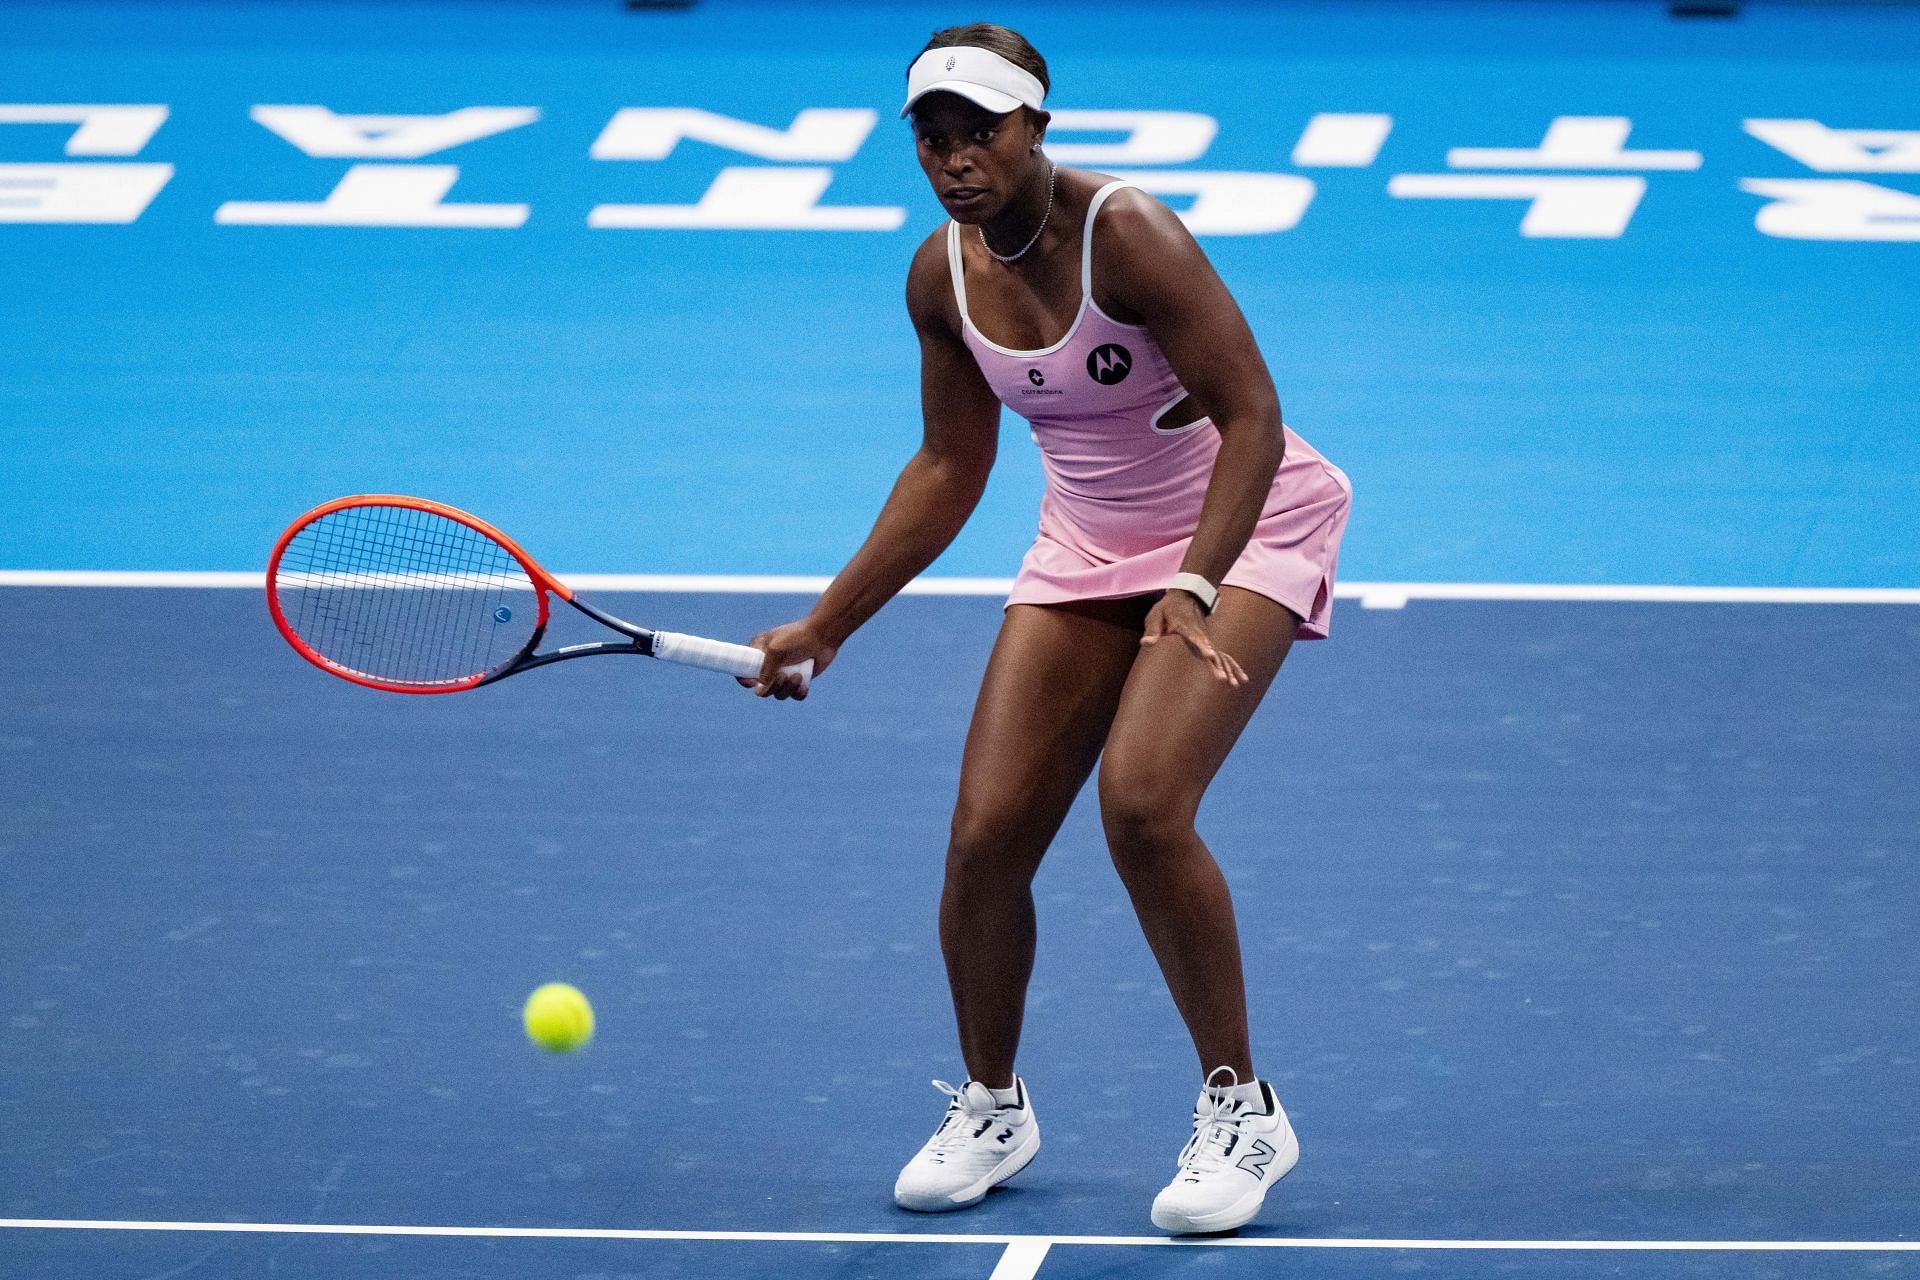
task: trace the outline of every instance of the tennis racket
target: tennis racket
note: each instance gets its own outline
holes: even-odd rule
[[[442,503],[398,495],[358,495],[327,502],[296,519],[274,546],[267,573],[267,598],[274,624],[297,653],[323,670],[365,687],[408,694],[449,693],[472,689],[551,663],[600,654],[636,654],[748,678],[759,675],[765,654],[751,647],[635,626],[581,600],[495,527]],[[555,596],[625,638],[615,641],[575,644],[536,654],[550,618],[550,598]],[[781,670],[809,679],[811,660]]]

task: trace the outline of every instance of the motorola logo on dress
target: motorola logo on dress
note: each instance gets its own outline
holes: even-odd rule
[[[1096,381],[1104,385],[1112,385],[1121,382],[1128,376],[1131,366],[1131,356],[1125,347],[1117,344],[1104,344],[1090,353],[1087,363],[1088,374]]]

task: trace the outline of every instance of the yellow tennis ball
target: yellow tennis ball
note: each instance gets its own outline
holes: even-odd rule
[[[594,1013],[585,995],[569,984],[555,982],[542,985],[529,996],[523,1009],[523,1020],[528,1037],[538,1046],[554,1053],[566,1053],[578,1050],[590,1040],[594,1029]]]

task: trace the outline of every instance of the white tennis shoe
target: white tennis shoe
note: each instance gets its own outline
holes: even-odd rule
[[[1259,1084],[1266,1111],[1231,1101],[1217,1088],[1203,1089],[1194,1107],[1193,1133],[1178,1156],[1178,1173],[1154,1200],[1150,1217],[1156,1227],[1177,1234],[1221,1232],[1239,1227],[1254,1218],[1269,1188],[1297,1164],[1300,1146],[1290,1124],[1268,1084]],[[1231,1069],[1222,1067],[1209,1075],[1209,1084],[1223,1071],[1233,1078],[1227,1088],[1238,1082]]]
[[[943,1081],[932,1082],[951,1102],[936,1132],[900,1172],[894,1191],[895,1202],[902,1208],[922,1212],[944,1212],[968,1207],[981,1201],[991,1187],[1010,1178],[1032,1160],[1039,1147],[1039,1130],[1023,1082],[1016,1076],[1017,1103],[1005,1106],[996,1104],[989,1089],[974,1080],[957,1089]]]

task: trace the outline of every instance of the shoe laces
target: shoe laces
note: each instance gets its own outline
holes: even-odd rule
[[[1181,1176],[1197,1179],[1227,1168],[1226,1158],[1240,1135],[1240,1126],[1243,1121],[1239,1105],[1226,1094],[1239,1084],[1237,1074],[1232,1068],[1222,1066],[1209,1073],[1206,1083],[1207,1106],[1194,1115],[1192,1134],[1176,1159]],[[1224,1071],[1227,1077],[1226,1085],[1215,1086],[1213,1080]]]
[[[987,1131],[997,1120],[992,1111],[976,1111],[968,1102],[965,1086],[956,1087],[944,1081],[936,1079],[931,1082],[935,1088],[950,1098],[947,1115],[929,1144],[929,1150],[945,1151],[964,1147]]]

